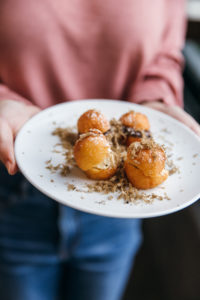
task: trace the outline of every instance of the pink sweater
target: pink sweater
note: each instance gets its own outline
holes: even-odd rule
[[[185,30],[185,0],[69,0],[39,0],[35,1],[19,0],[0,1],[0,99],[14,99],[20,101],[29,101],[43,108],[60,102],[88,98],[107,98],[128,100],[137,103],[161,99],[170,105],[182,105],[182,85],[181,70],[183,61],[181,51],[183,46]]]

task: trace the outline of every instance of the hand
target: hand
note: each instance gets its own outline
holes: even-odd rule
[[[35,114],[41,110],[39,108],[33,105],[29,105],[15,101],[11,100],[4,100],[0,102],[0,159],[6,167],[10,175],[14,175],[18,170],[14,154],[14,140],[19,130],[25,122],[29,119]]]
[[[200,135],[200,128],[199,124],[195,121],[193,117],[192,117],[181,108],[177,106],[169,106],[161,102],[155,101],[153,102],[145,102],[142,104],[153,109],[158,110],[171,116],[183,123],[196,133],[199,137]]]

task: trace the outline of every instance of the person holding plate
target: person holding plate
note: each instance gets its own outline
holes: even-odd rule
[[[161,0],[150,1],[144,0],[96,1],[62,1],[44,0],[40,1],[9,0],[0,2],[0,159],[2,163],[0,174],[0,300],[52,300],[59,299],[116,300],[121,299],[130,270],[142,240],[141,219],[126,220],[102,217],[88,214],[60,205],[43,195],[29,184],[18,171],[14,154],[14,140],[22,125],[41,110],[61,102],[92,98],[121,99],[150,107],[172,116],[187,125],[200,136],[200,127],[183,109],[182,90],[183,86],[181,73],[183,64],[181,50],[184,44],[186,21],[184,0]]]

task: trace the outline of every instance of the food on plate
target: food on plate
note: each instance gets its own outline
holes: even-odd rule
[[[133,111],[129,111],[121,116],[120,120],[122,124],[124,127],[124,131],[127,136],[127,140],[126,143],[128,147],[131,143],[139,141],[144,137],[151,137],[150,131],[150,125],[147,116],[141,113]]]
[[[87,132],[81,133],[74,127],[61,128],[59,127],[54,130],[53,135],[57,135],[60,139],[62,147],[65,151],[64,156],[66,162],[53,166],[50,159],[47,168],[54,172],[58,170],[62,176],[68,176],[76,165],[85,173],[87,177],[99,181],[95,182],[85,183],[84,192],[95,192],[107,194],[114,193],[118,194],[117,199],[123,199],[127,203],[142,200],[147,203],[151,203],[156,198],[160,200],[165,199],[170,199],[165,192],[165,196],[158,195],[153,192],[147,194],[140,190],[153,188],[165,181],[175,167],[172,161],[167,160],[163,147],[157,144],[151,136],[147,139],[147,134],[150,127],[149,122],[146,116],[140,113],[130,111],[122,116],[120,120],[113,119],[109,120],[108,126],[104,126],[104,129],[90,128]],[[140,133],[139,139],[127,147],[127,133],[132,132],[128,130],[136,133]],[[92,111],[97,117],[97,114],[103,116],[99,111],[89,110],[80,117],[78,123],[80,126],[82,117],[92,115]],[[68,190],[83,191],[71,183],[68,183]],[[104,116],[105,124],[108,122]],[[165,164],[169,170],[165,170]],[[99,118],[95,118],[96,122]],[[114,197],[110,195],[109,198]]]
[[[105,116],[100,112],[96,110],[92,109],[91,109],[82,114],[78,120],[77,126],[78,128],[78,132],[80,133],[84,133],[89,132],[90,129],[97,129],[101,131],[103,133],[107,132],[110,128],[110,124],[109,123]]]
[[[116,155],[111,149],[110,143],[108,141],[101,131],[97,129],[93,129],[88,132],[83,134],[82,134],[75,144],[74,149],[74,157],[77,164],[79,168],[83,170],[89,178],[102,180],[107,179],[114,175],[117,169],[117,162]]]
[[[129,147],[127,151],[127,158],[125,162],[125,171],[127,176],[129,180],[133,185],[135,187],[139,189],[149,189],[153,188],[157,186],[167,179],[168,175],[168,171],[165,168],[166,155],[162,147],[156,143],[152,139],[146,140],[148,139],[138,142],[132,143]]]

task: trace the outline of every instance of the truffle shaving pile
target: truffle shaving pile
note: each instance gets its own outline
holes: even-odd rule
[[[114,119],[113,118],[110,122],[111,127],[109,131],[105,133],[106,139],[110,142],[112,150],[116,153],[119,158],[119,165],[117,173],[111,178],[107,180],[98,181],[97,185],[95,181],[85,185],[87,191],[78,189],[72,184],[68,184],[68,190],[75,190],[81,192],[85,192],[89,193],[94,192],[98,192],[104,194],[108,194],[108,200],[111,200],[113,198],[110,193],[118,193],[118,199],[123,199],[127,203],[133,202],[135,203],[142,200],[147,203],[151,203],[155,199],[161,200],[165,199],[169,200],[169,198],[165,192],[164,196],[156,195],[155,193],[147,194],[135,188],[128,180],[125,174],[123,166],[127,155],[125,143],[126,137],[121,122]],[[53,172],[60,171],[61,175],[66,176],[70,173],[70,169],[77,165],[76,164],[73,155],[73,147],[75,143],[79,136],[75,130],[75,127],[67,128],[61,128],[59,127],[54,130],[52,134],[58,136],[60,140],[60,145],[64,151],[65,163],[55,166],[52,165],[50,160],[46,162],[48,168]],[[149,139],[149,143],[153,143],[153,141]]]

